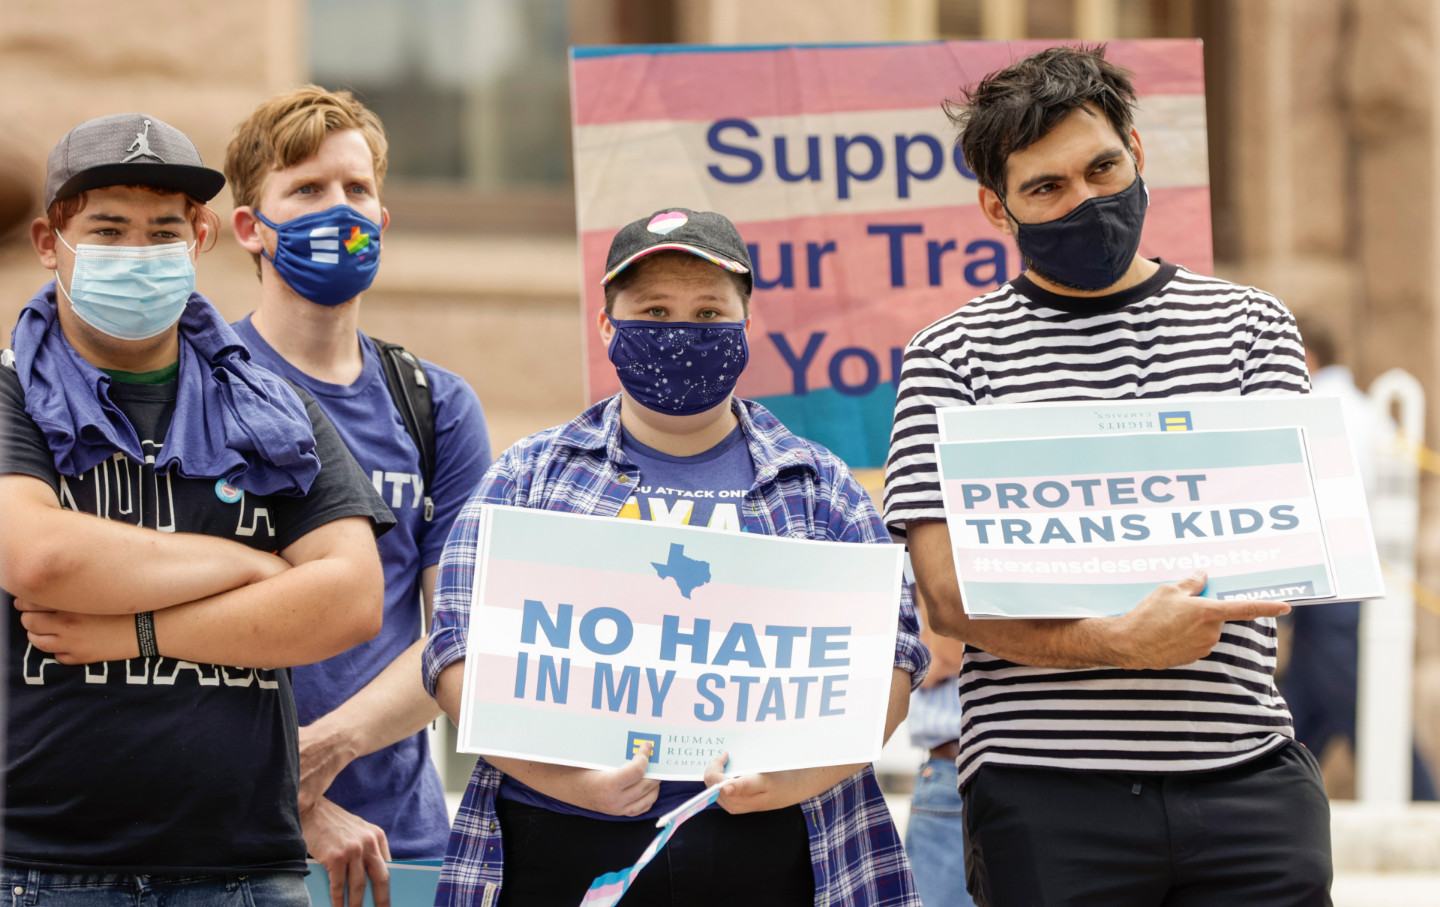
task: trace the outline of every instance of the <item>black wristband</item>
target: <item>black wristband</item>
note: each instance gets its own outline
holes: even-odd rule
[[[141,657],[154,657],[159,655],[154,626],[153,612],[136,612],[135,619],[136,634]]]

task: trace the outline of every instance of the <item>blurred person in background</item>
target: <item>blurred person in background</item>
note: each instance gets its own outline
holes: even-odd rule
[[[347,92],[305,86],[270,97],[237,127],[224,163],[236,207],[231,219],[237,242],[255,258],[259,281],[258,308],[233,326],[261,363],[313,395],[399,522],[379,543],[385,575],[385,618],[379,636],[338,656],[293,671],[300,727],[301,815],[309,853],[327,867],[334,907],[361,901],[368,876],[381,907],[388,902],[388,860],[441,859],[451,823],[424,729],[440,712],[421,684],[421,655],[441,552],[453,521],[492,461],[487,427],[476,393],[455,374],[360,332],[361,297],[378,272],[389,214],[380,201],[387,164],[387,140],[378,117]]]
[[[912,693],[907,723],[911,744],[927,751],[927,759],[917,772],[904,842],[923,907],[974,907],[974,902],[967,892],[965,874],[963,801],[959,792],[957,759],[963,724],[957,683],[965,648],[964,642],[936,634],[930,629],[923,598],[916,595],[917,612],[922,621],[920,638],[931,654],[931,667],[921,686]],[[911,571],[907,557],[907,574]]]
[[[1289,655],[1279,685],[1292,713],[1296,738],[1323,761],[1329,747],[1348,744],[1353,757],[1356,739],[1361,602],[1329,602],[1297,608],[1284,620],[1289,628]],[[1373,503],[1378,490],[1376,459],[1390,447],[1396,427],[1355,383],[1351,369],[1340,363],[1334,334],[1317,317],[1298,318],[1313,394],[1338,397],[1368,498]],[[1418,750],[1412,750],[1412,795],[1415,800],[1436,800],[1434,782]]]
[[[299,813],[296,720],[287,668],[332,656],[373,636],[381,628],[382,574],[374,537],[394,520],[312,399],[251,361],[244,345],[208,300],[194,292],[196,258],[215,234],[219,218],[204,204],[224,186],[184,134],[152,116],[119,114],[81,123],[50,154],[44,197],[46,215],[33,221],[30,235],[41,265],[55,275],[23,309],[0,367],[0,513],[0,603],[10,614],[6,829],[2,883],[17,904],[302,905],[308,903]]]

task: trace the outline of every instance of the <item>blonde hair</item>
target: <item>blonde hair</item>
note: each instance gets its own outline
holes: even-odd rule
[[[377,193],[381,190],[388,165],[388,144],[382,123],[376,115],[347,91],[331,91],[315,85],[307,85],[275,96],[264,102],[239,124],[226,152],[224,171],[236,207],[259,205],[266,179],[271,172],[300,164],[316,154],[325,140],[333,133],[355,129],[362,134],[372,154]]]

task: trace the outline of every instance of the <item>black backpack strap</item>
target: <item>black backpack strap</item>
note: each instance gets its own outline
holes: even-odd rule
[[[420,360],[402,346],[371,337],[379,353],[389,391],[401,416],[407,431],[415,443],[420,455],[421,478],[424,483],[423,518],[427,522],[433,519],[434,511],[432,488],[436,465],[436,454],[434,412],[432,392]]]

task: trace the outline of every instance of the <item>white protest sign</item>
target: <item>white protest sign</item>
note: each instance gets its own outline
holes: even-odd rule
[[[714,757],[728,751],[732,774],[874,761],[881,747],[894,659],[903,553],[899,546],[822,542],[506,507],[488,507],[483,518],[469,631],[458,749],[593,768],[610,768],[631,757],[646,740],[654,745],[649,777],[665,780],[699,780]]]

